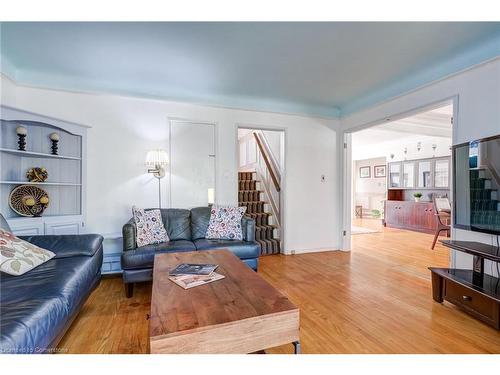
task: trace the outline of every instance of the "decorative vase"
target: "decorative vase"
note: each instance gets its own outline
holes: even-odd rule
[[[51,154],[54,155],[58,155],[58,143],[60,138],[59,137],[58,133],[54,133],[56,132],[49,134],[49,137],[51,141]]]
[[[26,128],[22,126],[18,126],[16,129],[16,133],[18,137],[18,150],[21,151],[26,151],[26,144],[27,130]]]

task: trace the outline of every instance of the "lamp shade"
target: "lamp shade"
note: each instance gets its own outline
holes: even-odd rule
[[[147,167],[153,168],[158,167],[163,167],[167,165],[168,163],[168,155],[165,150],[158,149],[156,150],[152,150],[147,153],[146,159],[145,163]]]

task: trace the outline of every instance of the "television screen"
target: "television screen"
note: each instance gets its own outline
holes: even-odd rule
[[[500,184],[500,135],[485,139],[455,146],[454,149],[454,227],[493,234],[500,234],[500,198],[499,194]]]

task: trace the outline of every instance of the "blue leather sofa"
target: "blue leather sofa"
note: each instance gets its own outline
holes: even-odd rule
[[[243,240],[210,240],[205,237],[210,218],[210,207],[198,207],[190,210],[182,209],[161,209],[162,220],[171,241],[159,244],[137,247],[136,240],[136,227],[132,218],[123,226],[123,253],[121,257],[121,264],[123,271],[123,278],[127,298],[132,296],[134,283],[152,280],[152,273],[155,254],[161,253],[178,252],[199,251],[218,248],[226,248],[230,250],[252,269],[257,270],[260,245],[255,240],[255,222],[252,218],[244,216],[242,222]]]
[[[0,272],[0,353],[45,353],[53,351],[93,290],[100,283],[103,254],[102,243],[103,239],[100,235],[88,234],[86,235],[68,235],[26,236],[21,238],[40,247],[54,252],[56,256],[47,262],[20,276],[13,276]],[[0,228],[11,231],[4,218],[0,214]]]

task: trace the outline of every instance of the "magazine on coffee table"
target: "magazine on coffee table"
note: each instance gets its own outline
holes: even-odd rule
[[[225,276],[217,273],[213,272],[209,275],[186,275],[170,276],[169,279],[178,285],[185,289],[187,289],[202,285],[216,281],[225,278]]]
[[[195,264],[183,263],[178,265],[172,270],[170,270],[169,274],[170,276],[185,275],[203,275],[208,276],[219,266],[214,264]]]

